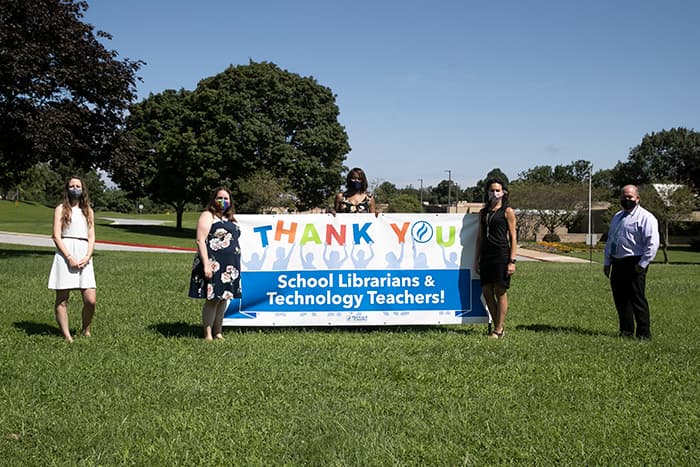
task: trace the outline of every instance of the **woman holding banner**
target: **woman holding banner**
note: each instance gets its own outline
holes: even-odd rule
[[[208,204],[207,209],[201,213],[197,224],[196,233],[197,252],[192,269],[189,296],[206,300],[202,310],[202,320],[205,340],[223,339],[222,328],[223,317],[230,299],[241,297],[240,273],[241,267],[241,252],[239,244],[240,229],[235,220],[230,191],[222,186],[214,190],[214,195]]]
[[[333,214],[338,213],[376,213],[375,208],[375,200],[371,193],[368,192],[368,181],[364,171],[360,168],[353,168],[348,173],[346,179],[346,190],[337,194],[335,198]]]
[[[489,337],[495,339],[501,339],[505,334],[504,327],[508,306],[507,290],[510,286],[510,279],[515,270],[517,248],[516,219],[514,211],[509,205],[507,188],[504,182],[497,178],[490,178],[485,184],[485,206],[480,212],[480,228],[477,236],[474,268],[480,275],[480,283],[485,300],[495,328]]]

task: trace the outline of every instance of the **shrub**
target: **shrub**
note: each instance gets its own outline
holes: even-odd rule
[[[557,243],[561,241],[560,237],[555,233],[549,233],[545,235],[541,241],[553,243]]]

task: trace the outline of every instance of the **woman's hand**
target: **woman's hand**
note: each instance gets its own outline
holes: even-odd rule
[[[203,264],[203,270],[205,278],[208,281],[212,279],[213,275],[213,266],[209,261],[205,261]]]

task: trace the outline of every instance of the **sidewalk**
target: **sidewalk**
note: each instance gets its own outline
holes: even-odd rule
[[[97,240],[95,246],[95,250],[128,251],[153,252],[176,253],[195,253],[195,248],[189,248],[158,246],[153,246],[138,244],[134,244],[123,242],[110,242]],[[46,235],[30,234],[21,234],[9,232],[0,232],[0,243],[16,244],[47,247],[53,247],[54,245],[52,238]],[[519,248],[518,251],[517,259],[523,261],[557,262],[574,263],[589,263],[589,261],[584,259],[549,253],[537,250],[532,250]]]
[[[519,247],[517,258],[524,260],[547,262],[579,263],[590,263],[589,260],[573,257],[545,252],[544,251],[527,249]]]

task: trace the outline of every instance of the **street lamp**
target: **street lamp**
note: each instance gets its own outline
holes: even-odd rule
[[[451,204],[451,170],[445,170],[448,174],[448,211]]]
[[[420,201],[421,211],[422,213],[423,207],[423,179],[421,178],[417,179],[420,181],[420,191],[419,189],[420,197]]]

